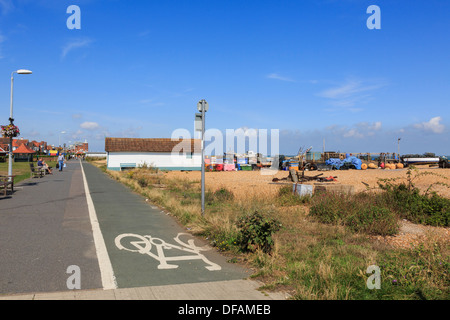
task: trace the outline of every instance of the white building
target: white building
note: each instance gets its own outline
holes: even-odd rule
[[[90,158],[88,157],[95,158],[105,158],[107,157],[107,153],[105,152],[86,152],[85,155],[86,158]]]
[[[201,170],[201,155],[200,140],[187,139],[185,140],[174,140],[162,138],[152,139],[124,138],[105,138],[105,150],[107,154],[107,170],[113,170],[120,171],[127,168],[135,168],[145,165],[154,167],[163,170]]]

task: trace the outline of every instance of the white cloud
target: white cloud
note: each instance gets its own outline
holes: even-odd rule
[[[68,43],[63,47],[61,57],[64,58],[69,54],[72,50],[89,46],[93,41],[90,39],[75,39]]]
[[[94,122],[82,122],[84,123],[80,124],[80,127],[83,129],[91,130],[95,130],[99,128],[100,127],[98,123]]]
[[[290,82],[294,82],[294,80],[288,77],[282,76],[278,74],[274,73],[267,75],[266,78],[278,80]]]
[[[423,122],[419,124],[415,124],[414,127],[421,130],[428,131],[439,134],[444,132],[445,128],[445,126],[439,122],[443,121],[441,120],[443,119],[439,116],[438,116],[431,119],[427,122]]]
[[[358,130],[353,128],[349,130],[343,134],[343,137],[348,138],[364,138],[364,135],[362,133],[358,132]]]
[[[382,124],[381,122],[376,122],[369,128],[372,130],[377,131],[381,130]]]
[[[371,123],[365,122],[361,122],[356,124],[356,126],[362,129],[364,129],[370,131],[377,131],[381,130],[382,126],[382,122],[378,121],[378,122]]]

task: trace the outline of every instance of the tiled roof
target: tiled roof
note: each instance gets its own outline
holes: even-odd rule
[[[110,152],[166,152],[179,151],[200,153],[201,149],[200,144],[201,140],[196,139],[174,140],[167,138],[147,138],[143,139],[137,138],[109,138],[105,138],[105,151]]]
[[[28,144],[29,140],[28,139],[24,139],[23,138],[19,139],[13,139],[13,144],[14,142],[18,145],[23,144]]]
[[[21,144],[17,149],[12,152],[15,154],[20,154],[31,153],[35,153],[35,151],[31,149],[24,144]]]

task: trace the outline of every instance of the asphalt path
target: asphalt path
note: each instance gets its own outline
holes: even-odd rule
[[[101,286],[100,271],[96,254],[83,184],[80,164],[76,162],[69,162],[67,167],[61,172],[53,169],[53,174],[40,178],[29,179],[16,186],[14,195],[0,198],[0,293],[50,292],[63,290],[67,290],[67,279],[71,274],[67,273],[69,266],[76,265],[81,269],[81,286],[86,289],[97,288]]]
[[[73,266],[79,267],[81,289],[112,288],[126,288],[233,280],[248,278],[250,271],[232,263],[201,240],[192,236],[170,216],[148,202],[89,163],[71,160],[63,172],[54,171],[53,175],[30,179],[20,184],[12,197],[0,198],[0,294],[67,291],[67,280],[73,274],[67,269]]]

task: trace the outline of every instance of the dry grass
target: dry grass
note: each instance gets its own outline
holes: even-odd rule
[[[342,226],[329,225],[316,222],[308,216],[308,205],[299,204],[279,206],[275,200],[282,185],[270,183],[274,177],[281,178],[287,177],[287,172],[280,172],[275,176],[263,176],[258,172],[206,172],[206,188],[211,193],[224,187],[236,196],[233,200],[220,202],[212,200],[207,206],[207,214],[202,218],[200,210],[200,200],[198,196],[200,185],[200,172],[170,172],[158,174],[141,169],[131,172],[107,172],[113,177],[148,198],[151,203],[158,205],[172,214],[195,234],[214,239],[219,250],[233,250],[232,243],[238,231],[235,223],[242,215],[256,211],[275,218],[283,225],[282,229],[274,235],[274,246],[271,255],[261,252],[241,254],[234,250],[238,261],[251,264],[257,271],[255,276],[264,282],[266,290],[281,290],[289,292],[294,299],[324,300],[369,299],[406,299],[415,298],[415,290],[422,292],[420,288],[429,287],[428,298],[445,296],[448,290],[445,286],[448,282],[442,280],[443,268],[434,266],[439,260],[437,255],[448,262],[449,244],[449,236],[438,236],[436,232],[420,234],[421,238],[417,245],[407,249],[391,246],[394,242],[385,237],[370,237],[366,235],[352,232]],[[372,170],[362,171],[350,170],[324,173],[338,176],[339,183],[354,184],[358,191],[366,189],[362,181],[374,186],[379,178],[403,178],[406,170]],[[390,277],[399,277],[415,260],[428,264],[427,268],[434,271],[430,276],[422,271],[416,273],[421,277],[419,290],[414,283],[408,282],[402,287],[392,287]],[[383,291],[369,290],[364,286],[368,276],[365,272],[368,266],[374,264],[380,265],[387,259],[391,263],[383,267]],[[449,178],[450,174],[449,169],[434,170]],[[140,177],[148,180],[147,186],[143,187],[138,183]],[[419,259],[412,250],[421,247]],[[392,258],[386,254],[393,252]],[[391,239],[398,239],[401,234]]]

